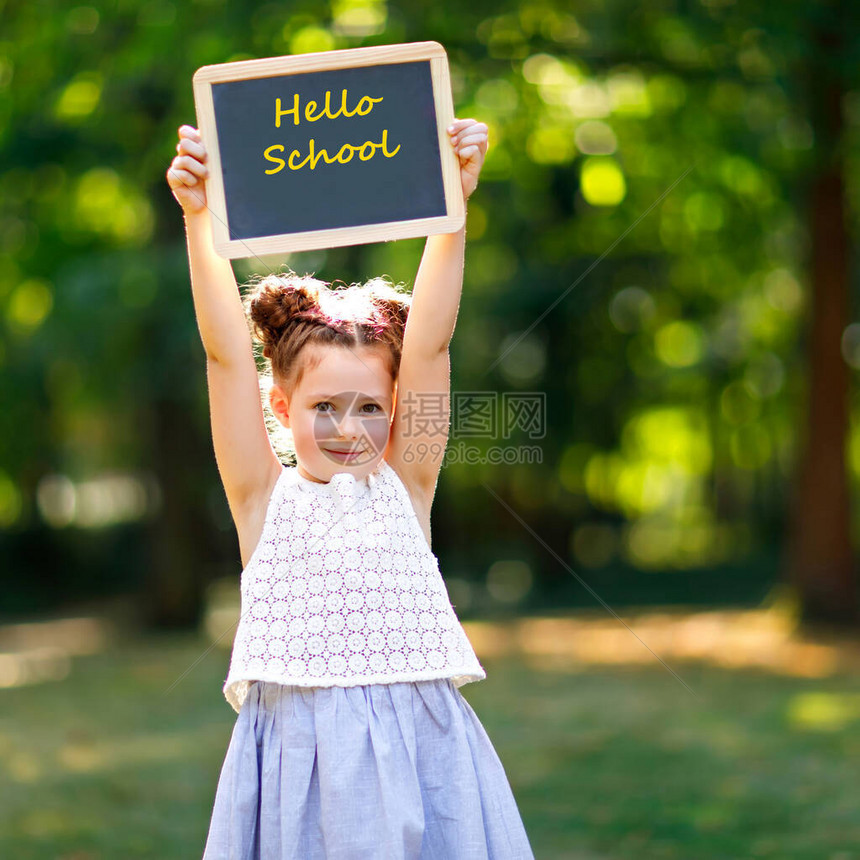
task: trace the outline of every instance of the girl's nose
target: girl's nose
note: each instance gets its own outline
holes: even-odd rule
[[[353,438],[357,437],[358,433],[358,420],[353,415],[346,415],[341,421],[338,428],[341,436]]]

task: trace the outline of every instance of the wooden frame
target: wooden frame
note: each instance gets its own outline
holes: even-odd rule
[[[464,225],[465,211],[458,159],[448,139],[447,127],[454,119],[447,55],[440,43],[428,41],[412,43],[312,53],[203,66],[193,75],[193,89],[199,128],[208,150],[209,177],[207,181],[208,205],[213,214],[213,237],[216,253],[228,259],[275,253],[307,250],[423,236],[438,233],[455,232]],[[212,85],[225,82],[358,67],[403,63],[413,61],[429,61],[436,115],[442,178],[447,215],[443,216],[239,239],[230,237],[212,91]]]

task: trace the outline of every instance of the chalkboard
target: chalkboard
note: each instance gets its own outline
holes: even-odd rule
[[[457,159],[445,130],[454,118],[446,53],[439,43],[423,42],[235,62],[199,68],[193,78],[198,125],[209,154],[207,188],[216,252],[228,259],[419,236],[459,230],[464,220],[464,206]]]

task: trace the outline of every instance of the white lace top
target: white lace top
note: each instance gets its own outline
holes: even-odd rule
[[[372,473],[358,480],[349,472],[335,473],[327,484],[303,478],[295,467],[284,467],[270,498],[261,538],[240,578],[241,612],[223,693],[238,713],[253,680],[305,686],[346,686],[450,678],[456,687],[487,677],[453,609],[436,559],[424,535],[407,490],[394,469],[383,459]]]

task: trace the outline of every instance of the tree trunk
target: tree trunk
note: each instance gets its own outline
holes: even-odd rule
[[[803,621],[854,624],[858,618],[857,591],[850,530],[850,496],[845,454],[849,425],[849,371],[841,351],[842,335],[850,320],[849,295],[849,256],[845,212],[842,143],[843,137],[842,107],[844,92],[840,62],[843,46],[836,15],[815,34],[809,78],[817,158],[809,190],[811,252],[810,269],[810,315],[806,349],[809,357],[808,398],[797,483],[791,512],[792,526],[787,544],[789,581],[798,589]]]
[[[152,526],[151,549],[142,603],[143,621],[151,629],[195,629],[201,618],[210,547],[220,544],[208,519],[205,498],[207,460],[200,452],[210,453],[210,449],[194,430],[194,424],[179,403],[161,396],[153,402],[153,463],[161,488],[161,509]]]

